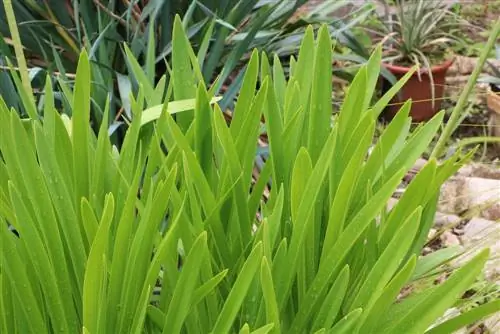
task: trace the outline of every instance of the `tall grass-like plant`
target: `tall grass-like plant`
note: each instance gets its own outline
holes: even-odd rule
[[[439,186],[469,158],[456,155],[441,164],[431,159],[410,185],[396,206],[387,213],[386,203],[405,173],[430,143],[442,120],[442,113],[410,134],[409,102],[404,106],[371,150],[375,122],[382,109],[403,84],[407,76],[373,106],[370,102],[379,73],[381,53],[378,49],[352,82],[338,118],[331,118],[331,41],[324,26],[315,40],[312,29],[308,29],[289,80],[285,80],[280,63],[252,53],[231,124],[227,125],[211,91],[205,88],[180,20],[174,24],[174,60],[170,88],[183,100],[144,110],[145,88],[131,102],[134,117],[120,151],[111,145],[105,125],[96,137],[89,126],[91,80],[88,55],[81,53],[72,100],[74,114],[70,120],[56,113],[48,84],[43,120],[23,120],[0,101],[0,257],[0,332],[14,333],[348,333],[448,333],[500,309],[496,301],[430,328],[472,283],[489,255],[487,249],[453,273],[442,283],[420,291],[417,283],[428,280],[450,254],[419,256],[434,217]],[[262,116],[265,120],[270,143],[270,156],[255,182],[251,182]],[[184,118],[175,122],[172,114],[177,110]],[[398,296],[403,287],[410,291],[407,297]]]

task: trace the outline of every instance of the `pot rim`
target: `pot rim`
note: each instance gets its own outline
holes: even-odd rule
[[[383,66],[392,72],[396,74],[404,74],[410,71],[411,68],[409,67],[393,65],[388,63],[382,63]],[[431,72],[434,73],[445,71],[452,65],[455,60],[455,56],[454,58],[449,59],[438,65],[432,66],[431,68]],[[428,71],[422,70],[421,73],[425,73]]]

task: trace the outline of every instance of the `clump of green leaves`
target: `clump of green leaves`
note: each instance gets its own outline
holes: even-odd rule
[[[434,218],[440,185],[468,159],[457,154],[441,164],[432,159],[419,173],[390,213],[384,207],[405,173],[429,144],[442,121],[442,113],[410,134],[409,102],[404,106],[370,151],[377,116],[409,77],[405,77],[374,105],[370,104],[379,73],[381,53],[379,48],[357,75],[348,92],[339,115],[332,120],[331,95],[331,41],[325,26],[314,40],[312,28],[306,32],[297,61],[292,62],[290,79],[286,80],[280,62],[252,53],[231,122],[228,126],[210,90],[206,90],[180,21],[176,20],[172,76],[169,86],[175,98],[185,101],[180,104],[165,103],[162,107],[144,110],[146,88],[130,101],[134,116],[120,151],[111,145],[105,125],[96,137],[89,128],[90,88],[89,60],[85,52],[80,56],[75,91],[70,94],[74,113],[71,120],[55,112],[50,87],[45,100],[44,119],[22,119],[0,102],[0,240],[0,327],[2,332],[42,333],[57,332],[113,333],[117,332],[150,333],[251,333],[423,333],[465,292],[479,273],[488,256],[487,249],[452,274],[444,283],[398,300],[400,289],[428,275],[443,262],[442,256],[418,257]],[[428,331],[432,333],[448,333],[499,309],[498,303],[463,314]],[[270,155],[254,184],[252,178],[262,115],[268,132]],[[268,184],[271,192],[266,200],[263,195]]]

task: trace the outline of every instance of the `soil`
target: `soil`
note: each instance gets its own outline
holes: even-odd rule
[[[449,144],[451,146],[460,140],[468,138],[474,138],[488,136],[489,134],[489,112],[485,103],[479,100],[469,102],[465,109],[471,107],[469,115],[464,119],[452,136],[452,140]],[[499,162],[500,158],[498,149],[495,144],[480,144],[474,158],[477,163],[479,161],[487,163],[492,163]],[[447,114],[445,118],[445,122],[447,121],[457,101],[458,97],[452,97],[443,101],[442,107],[447,110]]]
[[[455,48],[455,51],[460,54],[467,56],[479,56],[481,48],[489,37],[488,33],[497,18],[500,17],[500,0],[460,0],[451,8],[454,12],[464,19],[463,23],[460,27],[459,36],[462,40],[462,43]]]

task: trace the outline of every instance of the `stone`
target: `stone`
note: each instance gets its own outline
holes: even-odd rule
[[[496,220],[500,219],[500,180],[475,177],[470,177],[456,176],[451,179],[442,186],[441,190],[441,194],[438,206],[438,211],[451,214],[461,214],[468,211],[475,210],[479,216],[492,220]]]
[[[419,157],[411,169],[416,171],[420,171],[427,163],[428,161],[426,159],[420,158]]]
[[[491,333],[500,333],[500,312],[498,312],[492,316],[488,318],[484,321],[484,324],[486,327],[490,332]]]
[[[435,218],[435,225],[434,223],[435,228],[439,229],[443,228],[447,228],[458,225],[461,221],[462,219],[458,216],[456,215],[437,212]]]
[[[387,205],[387,210],[389,211],[393,209],[396,204],[397,204],[399,200],[395,198],[392,197],[388,200]]]
[[[495,281],[500,281],[500,223],[480,218],[472,218],[465,226],[463,230],[463,234],[460,238],[464,247],[468,251],[464,257],[463,262],[465,262],[473,257],[481,250],[485,248],[490,248],[490,255],[485,267],[485,274],[486,278]]]
[[[455,60],[451,67],[449,68],[447,73],[449,76],[454,75],[467,75],[472,73],[477,64],[479,58],[475,57],[460,56],[456,56]],[[500,60],[492,58],[487,60],[495,66],[500,66]],[[491,73],[489,66],[484,66],[484,72]]]
[[[450,247],[462,245],[461,244],[459,237],[451,232],[452,231],[445,231],[440,237],[440,238],[442,242],[445,247]]]
[[[455,307],[447,310],[442,317],[438,319],[434,325],[429,328],[430,329],[448,320],[456,317],[460,315],[461,313],[459,309]],[[454,332],[453,334],[467,334],[467,328],[463,328],[459,330]]]
[[[437,230],[433,228],[432,227],[429,231],[428,236],[428,240],[430,240],[434,239],[435,235],[436,237],[437,231]]]
[[[498,166],[492,165],[488,165],[480,163],[471,163],[462,167],[457,173],[457,175],[467,177],[476,177],[492,179],[496,180],[500,180],[500,163]]]

